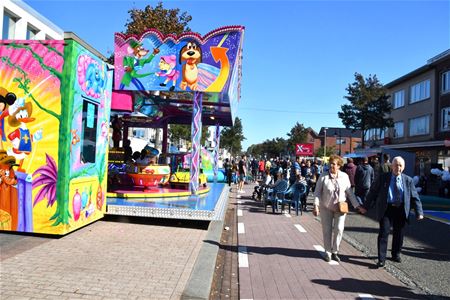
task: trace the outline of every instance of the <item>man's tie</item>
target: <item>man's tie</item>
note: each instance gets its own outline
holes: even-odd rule
[[[394,196],[393,203],[396,205],[400,205],[402,201],[401,200],[401,191],[402,189],[401,180],[400,176],[396,176],[396,178],[394,186]]]

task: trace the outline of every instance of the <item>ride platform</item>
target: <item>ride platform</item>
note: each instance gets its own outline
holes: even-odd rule
[[[205,187],[200,187],[197,195],[191,195],[188,189],[175,189],[168,187],[156,187],[149,189],[141,187],[133,187],[121,188],[113,190],[107,194],[107,209],[106,214],[160,218],[184,219],[212,221],[213,220],[221,220],[223,217],[228,197],[228,190],[225,184],[221,183],[210,183]]]

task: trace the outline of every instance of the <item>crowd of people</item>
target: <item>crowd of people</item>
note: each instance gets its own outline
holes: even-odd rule
[[[260,158],[258,161],[256,158],[248,159],[246,155],[242,155],[240,158],[231,160],[225,159],[223,165],[229,187],[233,183],[237,184],[237,190],[238,194],[244,193],[243,186],[245,182],[258,182],[259,184],[255,189],[253,196],[254,198],[261,199],[263,193],[267,188],[272,187],[280,180],[287,180],[290,185],[300,181],[307,186],[307,192],[304,198],[306,202],[307,193],[314,190],[315,182],[325,168],[319,159],[311,160],[296,158],[295,162],[287,158],[282,159],[278,158],[272,158],[268,159]]]
[[[261,197],[264,190],[275,186],[281,181],[285,181],[292,185],[300,182],[306,186],[305,201],[310,190],[314,195],[313,214],[321,217],[322,230],[325,253],[324,257],[327,262],[334,260],[340,262],[339,247],[343,234],[346,216],[349,211],[348,204],[352,205],[359,213],[364,214],[374,207],[376,211],[376,218],[379,223],[378,242],[378,267],[384,267],[387,254],[388,237],[392,226],[393,234],[391,252],[392,260],[398,263],[402,261],[401,256],[405,226],[409,222],[410,210],[414,209],[417,220],[423,219],[422,205],[413,179],[403,173],[405,166],[405,161],[401,156],[394,157],[391,163],[389,154],[383,154],[383,163],[379,163],[377,156],[370,161],[367,157],[361,158],[358,162],[348,157],[346,165],[339,155],[331,155],[327,164],[323,164],[318,160],[309,160],[298,158],[292,162],[288,159],[273,159],[263,160],[249,159],[244,155],[237,160],[225,160],[224,165],[227,176],[227,181],[230,187],[234,177],[237,182],[237,189],[238,197],[242,194],[245,180],[259,182],[252,196],[257,199]]]

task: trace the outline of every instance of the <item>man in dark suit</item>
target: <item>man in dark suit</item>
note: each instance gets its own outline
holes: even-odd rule
[[[401,249],[403,244],[404,228],[409,218],[410,209],[414,208],[417,220],[423,219],[423,212],[421,202],[418,194],[413,183],[412,178],[402,173],[404,169],[405,165],[404,159],[399,156],[394,158],[391,165],[392,173],[382,173],[372,186],[367,196],[363,206],[368,209],[376,205],[376,215],[380,225],[378,237],[378,267],[384,267],[386,258],[388,238],[391,226],[393,227],[392,258],[395,262],[401,262]]]

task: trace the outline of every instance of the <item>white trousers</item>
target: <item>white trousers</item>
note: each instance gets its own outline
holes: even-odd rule
[[[345,219],[346,215],[338,212],[334,212],[326,208],[321,207],[320,212],[322,227],[323,236],[324,244],[324,248],[327,254],[339,252],[339,246],[342,239],[345,223]]]

